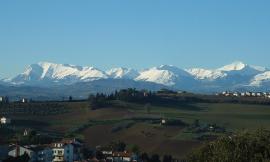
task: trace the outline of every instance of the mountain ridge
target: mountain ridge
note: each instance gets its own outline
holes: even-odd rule
[[[101,70],[92,66],[80,66],[68,64],[59,64],[48,62],[40,62],[27,66],[25,70],[21,73],[12,78],[1,80],[0,84],[22,86],[27,86],[46,87],[64,85],[70,85],[80,83],[90,83],[94,81],[96,82],[100,80],[113,79],[117,79],[130,80],[130,82],[151,83],[175,89],[204,92],[213,92],[222,90],[245,89],[267,89],[270,82],[270,72],[268,68],[259,66],[249,65],[239,61],[214,69],[196,68],[184,69],[171,65],[162,65],[142,70],[138,70],[124,67],[113,68],[106,71]]]

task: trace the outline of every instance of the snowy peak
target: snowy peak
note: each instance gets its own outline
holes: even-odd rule
[[[42,75],[43,71],[42,67],[40,67],[40,66],[36,64],[34,64],[27,66],[27,67],[24,72],[9,80],[12,82],[18,84],[22,84],[29,81],[34,80],[38,80],[40,79],[40,75]]]
[[[16,84],[30,83],[34,83],[42,81],[45,83],[54,82],[60,82],[60,81],[65,84],[71,84],[80,81],[90,81],[105,78],[107,78],[107,75],[102,71],[92,67],[84,67],[66,64],[58,64],[46,62],[39,62],[39,63],[28,66],[25,71],[14,78],[12,80],[13,83]]]
[[[211,70],[199,68],[195,68],[191,69],[187,69],[186,71],[196,78],[196,79],[203,80],[205,79],[210,80],[214,80],[220,78],[226,77],[227,75],[228,74],[221,72],[223,71],[217,70]]]
[[[136,80],[141,81],[145,81],[152,82],[165,85],[168,86],[173,86],[175,85],[182,80],[193,79],[191,75],[185,71],[174,66],[170,65],[162,65],[158,67],[155,67],[142,71],[138,77],[137,76]]]
[[[247,66],[249,65],[242,63],[244,62],[237,61],[235,62],[234,62],[228,65],[226,65],[218,69],[218,70],[223,71],[238,71],[243,69]]]
[[[250,65],[250,67],[260,72],[264,72],[268,70],[267,68],[260,66]]]
[[[251,81],[250,85],[253,86],[260,86],[265,82],[270,82],[270,71],[266,71],[266,72],[259,74],[255,76],[254,77]]]
[[[233,64],[226,65],[216,70],[218,70],[227,72],[236,71],[244,71],[254,73],[259,72],[263,72],[267,70],[267,68],[258,66],[250,65],[244,63],[239,61],[235,62],[231,63]]]
[[[139,72],[133,69],[128,68],[124,68],[120,67],[121,68],[114,68],[107,71],[106,74],[110,77],[116,79],[134,79],[139,76]]]
[[[43,79],[43,78],[56,79],[63,79],[67,78],[77,80],[93,80],[101,78],[107,78],[107,75],[102,71],[93,67],[84,67],[67,64],[57,64],[45,62],[46,63],[43,62],[38,64],[43,70],[43,72],[40,78]]]
[[[155,67],[141,72],[139,76],[135,79],[138,81],[143,81],[152,82],[169,86],[171,86],[175,85],[175,84],[174,80],[178,77],[175,74],[167,70],[161,70]]]
[[[140,81],[140,83],[145,84],[144,82],[149,82],[163,85],[174,88],[187,90],[194,89],[196,90],[203,89],[207,91],[210,89],[227,89],[251,86],[252,87],[265,87],[266,85],[270,85],[270,72],[267,68],[250,65],[238,61],[217,69],[210,69],[198,68],[186,69],[184,70],[172,65],[163,65],[139,71],[128,68],[114,68],[105,72],[94,67],[88,66],[79,66],[68,64],[59,64],[48,62],[41,62],[27,66],[23,73],[20,74],[13,78],[2,80],[3,84],[8,84],[42,86],[61,85],[63,84],[68,85],[81,82],[90,82],[102,79],[124,79],[133,81]]]
[[[223,79],[236,77],[239,76],[252,77],[267,70],[266,68],[258,66],[249,65],[239,61],[237,61],[230,64],[217,69],[206,69],[200,68],[186,69],[186,71],[196,78],[194,79],[203,80],[207,80],[211,81],[219,79]]]
[[[158,67],[153,67],[159,70],[162,70],[170,72],[176,74],[174,75],[183,76],[189,77],[190,75],[190,74],[183,70],[175,66],[171,65],[162,65]]]

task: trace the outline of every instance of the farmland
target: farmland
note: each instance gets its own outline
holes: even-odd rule
[[[16,127],[17,132],[21,132],[26,128],[30,128],[47,133],[53,132],[59,135],[77,137],[83,139],[88,146],[93,148],[98,145],[106,145],[114,141],[122,141],[128,144],[128,148],[134,145],[138,145],[141,151],[150,153],[169,154],[179,158],[183,157],[192,150],[206,141],[200,140],[199,136],[207,135],[218,136],[243,130],[254,130],[261,127],[262,128],[270,129],[270,105],[247,104],[231,103],[213,103],[197,102],[181,104],[173,104],[169,103],[157,104],[152,104],[138,103],[115,100],[110,105],[97,109],[93,110],[87,101],[69,102],[27,103],[10,103],[9,107],[2,106],[0,109],[0,114],[6,115],[12,119],[14,127]],[[177,120],[181,120],[188,125],[192,125],[196,119],[202,125],[210,124],[219,126],[226,129],[226,133],[206,132],[200,132],[196,133],[189,130],[189,126],[179,125],[173,126],[161,125],[159,120],[160,118]],[[12,108],[16,108],[16,112],[13,111]]]

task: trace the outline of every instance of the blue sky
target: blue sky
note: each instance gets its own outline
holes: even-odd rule
[[[117,66],[130,67],[141,69],[162,64],[171,64],[182,68],[197,67],[215,68],[228,63],[238,60],[251,64],[269,67],[270,53],[270,0],[264,0],[161,0],[81,0],[77,1],[61,0],[48,0],[44,1],[28,0],[6,0],[0,2],[0,77],[10,77],[22,71],[26,65],[42,61],[49,61],[59,63],[67,63],[81,65],[89,65],[104,69]]]

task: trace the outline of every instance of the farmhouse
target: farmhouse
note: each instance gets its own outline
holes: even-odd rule
[[[4,125],[5,124],[10,124],[11,123],[11,119],[4,117],[3,117],[0,119],[0,123]]]

